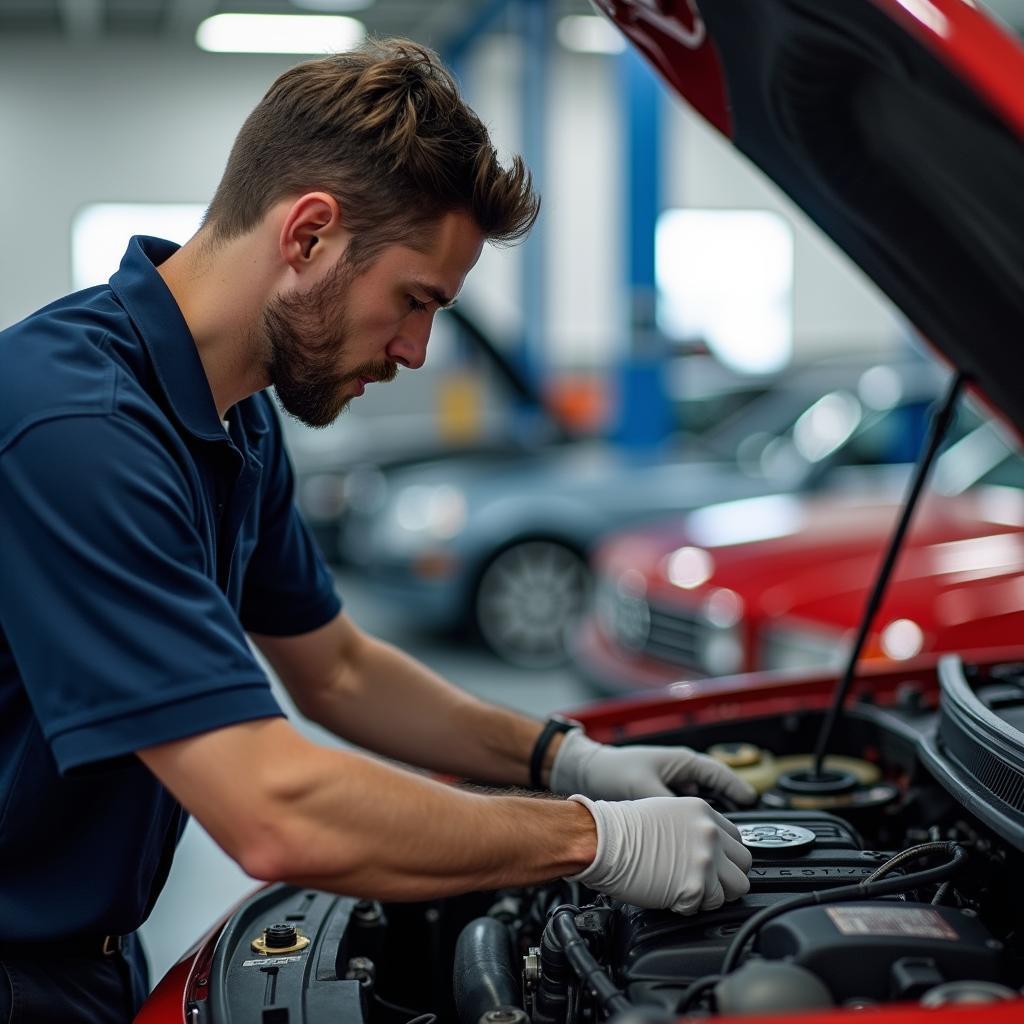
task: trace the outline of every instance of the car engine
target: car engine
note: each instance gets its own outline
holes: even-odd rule
[[[942,670],[941,692],[929,695],[910,685],[888,704],[861,698],[844,715],[825,765],[833,785],[822,793],[805,782],[820,711],[768,715],[638,736],[632,741],[687,744],[728,762],[760,791],[760,803],[750,810],[720,805],[753,854],[749,894],[712,911],[686,916],[623,905],[566,880],[524,889],[472,894],[428,903],[386,904],[286,886],[270,886],[234,915],[217,942],[203,998],[189,1004],[194,1022],[261,1021],[267,1024],[331,1021],[389,1024],[578,1024],[621,1016],[650,1020],[842,1008],[861,1010],[893,1002],[938,1006],[1018,999],[1024,978],[1023,909],[1019,883],[1024,836],[1024,734],[1024,668],[1004,665],[979,672],[954,660]]]

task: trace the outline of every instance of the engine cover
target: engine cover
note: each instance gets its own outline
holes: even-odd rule
[[[740,830],[743,841],[754,856],[750,876],[752,893],[776,892],[789,894],[856,883],[871,874],[890,854],[863,850],[861,838],[847,821],[824,812],[812,811],[748,811],[726,815]]]
[[[801,908],[765,924],[754,947],[768,959],[782,959],[808,969],[825,983],[837,1001],[903,999],[919,996],[921,989],[956,980],[998,980],[1001,946],[974,915],[954,908],[890,900]]]
[[[726,816],[736,824],[753,856],[750,894],[717,910],[686,917],[666,912],[623,906],[615,933],[613,963],[618,964],[618,981],[632,1000],[673,1009],[686,986],[696,978],[717,972],[733,935],[746,919],[763,907],[800,892],[831,888],[856,882],[870,875],[890,854],[863,850],[860,835],[846,822],[837,816],[815,811],[761,811],[733,812]]]

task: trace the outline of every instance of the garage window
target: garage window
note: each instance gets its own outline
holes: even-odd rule
[[[90,204],[82,208],[75,217],[72,226],[72,288],[77,290],[105,283],[118,268],[130,238],[136,234],[153,235],[183,244],[198,230],[205,208],[203,203],[161,203],[157,204],[109,202]]]

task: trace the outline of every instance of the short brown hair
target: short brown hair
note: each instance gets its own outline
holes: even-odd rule
[[[364,262],[385,245],[408,237],[455,209],[469,213],[487,239],[500,243],[517,242],[529,232],[540,209],[530,173],[518,155],[507,169],[501,165],[486,128],[459,95],[457,84],[432,50],[405,39],[371,39],[355,50],[300,64],[280,75],[244,123],[231,150],[227,166],[204,220],[214,244],[250,231],[274,203],[290,195],[319,190],[329,192],[340,203],[345,224],[353,234],[349,259]]]

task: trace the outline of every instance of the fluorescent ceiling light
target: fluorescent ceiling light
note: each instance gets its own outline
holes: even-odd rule
[[[292,5],[299,8],[320,13],[336,13],[340,12],[362,10],[371,6],[376,0],[291,0]]]
[[[616,54],[623,52],[626,46],[624,36],[603,16],[579,15],[571,15],[561,18],[556,27],[556,35],[562,46],[572,51],[587,53]]]
[[[350,49],[362,42],[366,31],[363,23],[353,18],[334,15],[297,15],[221,14],[205,19],[199,26],[196,33],[196,44],[205,51],[220,52],[328,54]]]

